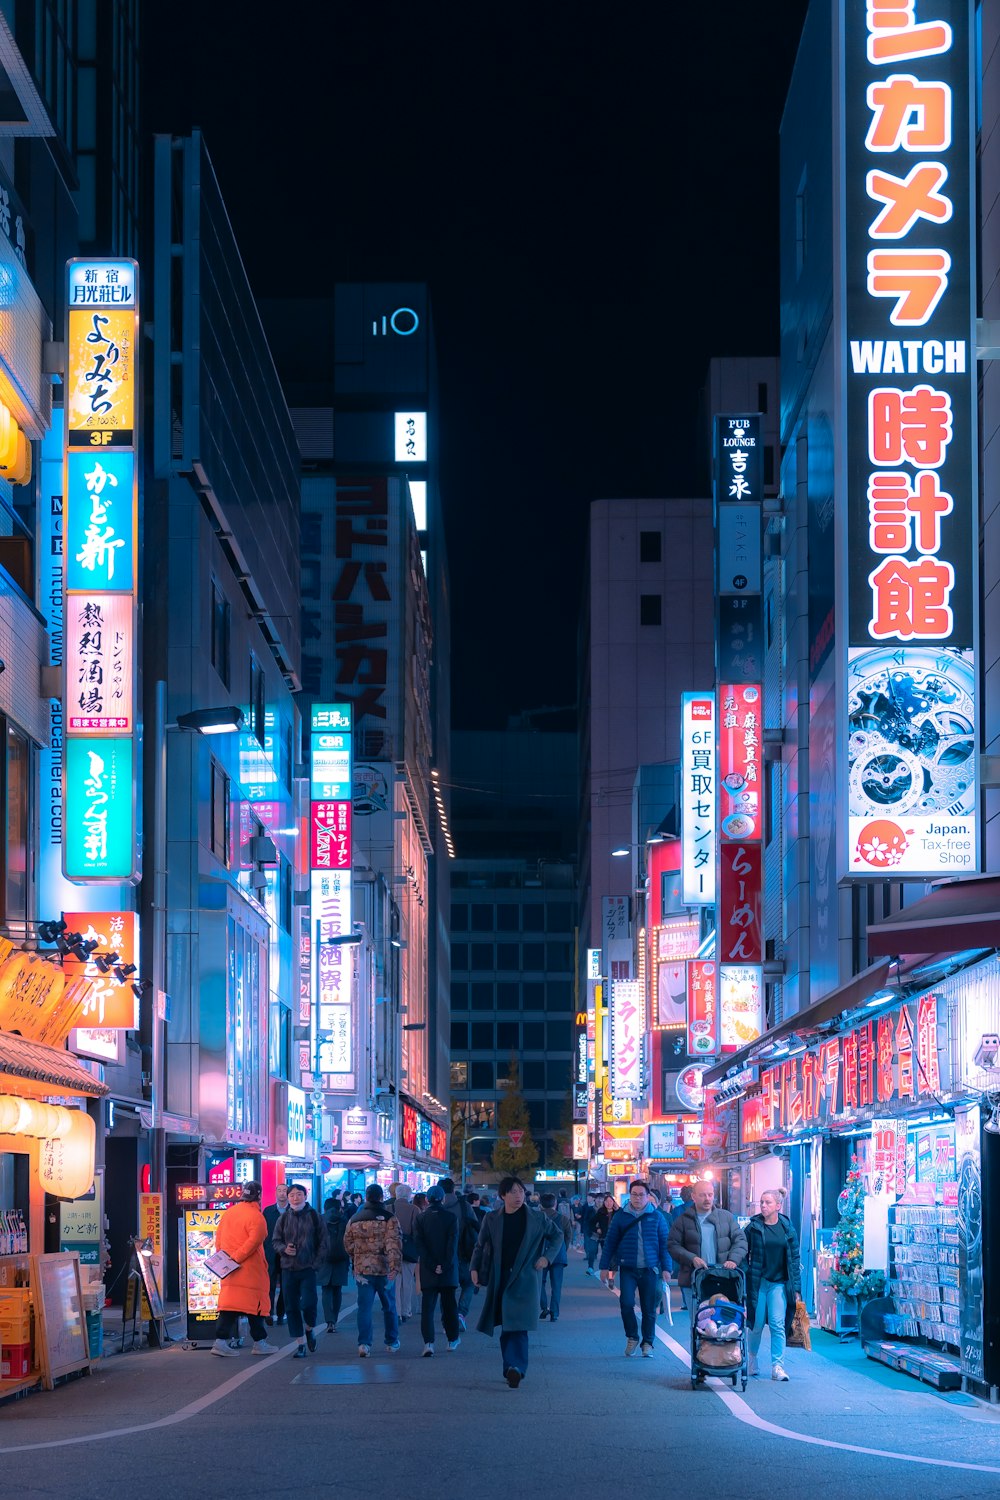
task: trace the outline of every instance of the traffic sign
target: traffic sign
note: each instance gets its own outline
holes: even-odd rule
[[[511,1146],[516,1149],[520,1148],[524,1140],[525,1132],[522,1128],[518,1130],[509,1130],[508,1135]]]

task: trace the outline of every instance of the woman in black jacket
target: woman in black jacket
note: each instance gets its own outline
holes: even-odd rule
[[[603,1248],[604,1241],[607,1235],[611,1220],[618,1209],[618,1204],[612,1194],[606,1194],[594,1220],[594,1235],[598,1242],[599,1246]]]
[[[421,1294],[421,1332],[424,1339],[423,1357],[432,1357],[435,1352],[435,1308],[440,1295],[442,1318],[450,1352],[456,1350],[460,1344],[457,1299],[459,1280],[459,1262],[458,1255],[459,1221],[455,1213],[444,1206],[444,1191],[439,1185],[428,1190],[428,1207],[414,1220],[413,1235],[419,1251],[419,1274]]]
[[[760,1213],[752,1217],[745,1231],[748,1247],[746,1267],[747,1308],[751,1329],[749,1340],[750,1358],[749,1375],[758,1375],[758,1354],[765,1324],[769,1327],[773,1381],[787,1381],[788,1377],[782,1364],[787,1336],[793,1322],[801,1278],[800,1250],[797,1234],[791,1222],[780,1210],[784,1197],[782,1190],[763,1190],[760,1199]]]
[[[327,1332],[335,1332],[342,1304],[343,1288],[347,1285],[351,1262],[344,1247],[344,1231],[351,1215],[343,1213],[338,1196],[325,1199],[323,1216],[326,1233],[326,1255],[317,1267],[317,1284],[322,1290],[322,1302]]]

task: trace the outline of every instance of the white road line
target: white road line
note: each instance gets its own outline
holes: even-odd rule
[[[0,1457],[12,1453],[42,1450],[93,1442],[111,1440],[135,1434],[169,1427],[186,1421],[198,1415],[226,1397],[267,1368],[272,1368],[280,1359],[291,1355],[297,1346],[293,1341],[275,1355],[257,1358],[257,1364],[243,1370],[187,1405],[165,1416],[148,1422],[61,1439],[16,1445],[0,1448]],[[357,1304],[350,1304],[341,1309],[341,1315],[352,1311]]]

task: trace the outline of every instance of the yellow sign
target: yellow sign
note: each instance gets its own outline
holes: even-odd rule
[[[602,1092],[602,1120],[603,1124],[624,1123],[630,1123],[632,1119],[632,1100],[616,1100],[611,1097],[609,1079],[606,1075]]]
[[[101,447],[100,434],[105,433],[130,434],[134,431],[136,402],[135,371],[136,309],[106,308],[69,309],[69,334],[67,388],[65,399],[68,431],[93,433],[92,442]]]
[[[157,1193],[141,1193],[139,1207],[139,1238],[141,1242],[147,1238],[151,1241],[153,1250],[152,1267],[157,1287],[162,1287],[162,1240],[163,1196]],[[147,1322],[152,1316],[144,1288],[141,1295],[141,1304],[140,1315]]]

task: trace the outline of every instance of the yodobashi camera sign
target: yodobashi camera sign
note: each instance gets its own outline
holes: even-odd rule
[[[973,341],[976,281],[972,224],[975,159],[971,119],[973,51],[968,0],[893,6],[841,0],[844,69],[839,84],[842,147],[838,155],[841,277],[835,290],[842,401],[837,435],[846,454],[835,507],[840,518],[838,626],[847,720],[842,721],[841,800],[846,790],[848,817],[841,820],[841,872],[863,879],[969,873],[978,869],[976,640],[978,635],[977,366]]]

